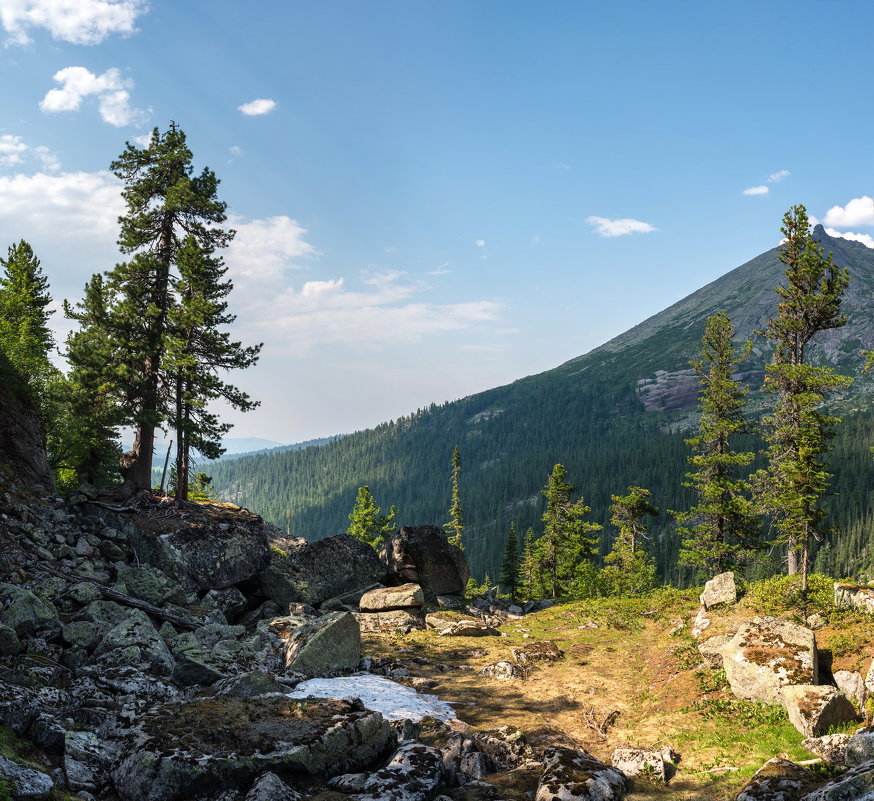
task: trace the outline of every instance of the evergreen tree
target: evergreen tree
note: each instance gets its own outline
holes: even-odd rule
[[[575,488],[566,482],[566,471],[562,464],[556,464],[543,491],[546,501],[546,508],[542,518],[544,525],[544,534],[536,543],[540,569],[544,573],[548,591],[553,599],[568,591],[577,568],[581,561],[589,559],[594,555],[596,545],[595,540],[587,535],[603,528],[598,524],[590,523],[582,519],[591,509],[580,499],[572,503],[571,498]]]
[[[364,485],[358,489],[356,500],[352,511],[349,515],[350,524],[347,530],[347,534],[371,545],[374,549],[378,549],[386,537],[392,531],[397,511],[395,506],[391,506],[388,515],[381,515],[368,486]]]
[[[249,367],[257,361],[261,346],[243,347],[240,342],[231,341],[228,333],[220,328],[234,323],[235,316],[228,313],[225,298],[232,290],[232,282],[224,279],[227,269],[221,261],[189,235],[177,253],[178,280],[174,283],[179,302],[169,311],[165,368],[174,387],[174,423],[177,447],[177,469],[176,502],[187,500],[191,448],[209,459],[217,459],[223,452],[221,437],[231,428],[230,424],[220,422],[217,415],[208,408],[209,402],[221,398],[238,410],[249,411],[258,405],[245,393],[220,378],[219,371]]]
[[[779,298],[777,315],[768,322],[765,333],[774,343],[773,362],[766,366],[765,389],[776,396],[772,414],[763,419],[768,449],[769,468],[757,474],[757,487],[764,510],[770,515],[779,533],[778,541],[788,548],[788,573],[802,573],[802,593],[807,591],[811,542],[822,534],[825,511],[818,505],[828,486],[830,477],[825,460],[838,418],[826,415],[819,409],[827,393],[847,388],[853,380],[825,367],[808,364],[807,346],[818,332],[843,326],[846,319],[841,312],[841,300],[849,281],[848,271],[838,267],[812,237],[805,208],[800,205],[791,208],[784,216],[781,230],[785,238],[779,257],[786,266],[787,285],[775,287]]]
[[[511,522],[506,539],[500,571],[499,585],[504,592],[510,595],[511,601],[515,601],[520,581],[520,568],[518,538],[515,522]]]
[[[743,413],[747,388],[731,377],[736,367],[748,357],[751,347],[750,341],[739,351],[734,350],[733,339],[736,332],[726,312],[722,311],[708,318],[698,356],[690,362],[698,375],[700,384],[699,400],[700,418],[698,434],[685,442],[696,452],[687,459],[696,469],[688,474],[683,485],[696,490],[697,504],[687,512],[674,513],[679,524],[678,533],[683,537],[680,563],[703,571],[708,578],[735,566],[749,554],[759,527],[750,496],[749,481],[737,476],[738,469],[749,465],[755,456],[750,452],[738,452],[733,449],[733,438],[748,429]]]
[[[449,543],[463,550],[464,549],[463,538],[464,527],[463,522],[463,512],[460,497],[460,479],[461,465],[459,449],[456,445],[453,450],[451,466],[451,490],[450,521],[443,527],[447,530]]]
[[[53,372],[48,355],[54,347],[54,340],[47,321],[52,312],[47,309],[52,300],[47,279],[30,245],[22,239],[18,244],[9,246],[6,259],[0,259],[0,341],[7,356],[15,369],[30,377],[31,389],[39,397],[49,374]]]
[[[79,328],[69,334],[66,344],[66,357],[70,367],[68,375],[69,404],[60,462],[67,484],[75,485],[82,481],[95,486],[107,485],[118,479],[118,460],[121,454],[116,431],[126,417],[120,403],[125,393],[106,377],[107,367],[115,358],[108,318],[110,302],[102,274],[95,274],[86,285],[82,300],[74,305],[64,301],[65,317],[79,322]]]
[[[619,530],[611,551],[604,559],[608,566],[604,571],[613,594],[622,597],[642,595],[655,587],[656,568],[655,561],[642,546],[642,540],[646,538],[646,527],[643,521],[645,516],[657,516],[660,510],[649,502],[651,493],[643,488],[630,486],[627,495],[622,496],[612,495],[610,523]]]
[[[173,124],[164,134],[155,129],[148,145],[143,148],[128,143],[126,149],[111,165],[112,172],[125,183],[122,192],[128,211],[120,220],[119,248],[131,258],[108,273],[107,285],[115,300],[110,310],[108,332],[115,337],[115,359],[106,377],[125,391],[124,405],[129,411],[129,422],[135,426],[134,448],[122,459],[122,473],[129,493],[150,488],[155,426],[172,417],[163,365],[168,347],[168,320],[174,303],[172,270],[178,266],[178,253],[189,236],[207,253],[227,245],[235,233],[218,227],[226,218],[226,204],[217,199],[218,178],[207,168],[198,175],[193,175],[192,156],[183,131]]]
[[[525,534],[523,544],[521,570],[521,583],[524,597],[529,600],[537,599],[539,596],[537,584],[537,580],[540,573],[538,556],[533,528],[529,527]]]

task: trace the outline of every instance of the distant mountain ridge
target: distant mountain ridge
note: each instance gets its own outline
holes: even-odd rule
[[[684,509],[692,500],[681,484],[688,452],[683,440],[695,418],[698,385],[688,360],[697,352],[707,316],[726,309],[738,330],[738,340],[753,338],[753,351],[740,376],[749,386],[752,409],[762,407],[761,377],[772,350],[765,339],[755,334],[777,310],[774,288],[784,278],[777,248],[763,253],[604,344],[553,369],[454,402],[436,406],[322,446],[294,452],[242,457],[212,470],[220,493],[284,526],[291,511],[295,533],[315,540],[345,529],[358,485],[369,484],[379,505],[397,504],[401,523],[444,523],[449,505],[448,461],[456,443],[462,453],[462,501],[466,511],[468,556],[477,575],[496,572],[509,521],[538,530],[542,499],[539,493],[553,464],[561,462],[592,508],[592,518],[606,524],[610,497],[632,484],[651,488],[656,503],[664,509]],[[856,376],[863,361],[860,350],[874,347],[874,251],[860,243],[831,237],[818,225],[814,235],[839,266],[850,268],[851,282],[845,297],[846,327],[819,335],[811,358]],[[674,578],[678,543],[671,521],[664,515],[653,525],[654,546],[664,578]],[[862,377],[838,402],[844,414],[867,414],[872,381]],[[837,445],[852,453],[858,477],[871,466],[865,435]],[[866,495],[847,506],[844,525],[853,524],[873,511]],[[612,533],[608,526],[602,534],[602,550],[608,549]]]

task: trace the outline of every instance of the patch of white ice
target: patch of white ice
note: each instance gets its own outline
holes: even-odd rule
[[[384,677],[367,674],[357,674],[347,677],[310,679],[300,683],[288,696],[292,698],[299,699],[310,697],[325,698],[341,698],[356,697],[360,699],[366,708],[380,712],[387,720],[397,720],[408,719],[417,721],[429,716],[444,721],[456,719],[455,711],[446,703],[431,695],[418,693],[413,689]]]

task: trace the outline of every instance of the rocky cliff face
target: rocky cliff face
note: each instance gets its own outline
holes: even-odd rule
[[[27,487],[35,486],[47,490],[53,489],[54,483],[45,452],[45,434],[35,410],[17,375],[3,353],[0,351],[0,487],[11,484],[14,480]]]

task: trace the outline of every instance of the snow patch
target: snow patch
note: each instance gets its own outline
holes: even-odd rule
[[[341,698],[358,697],[367,709],[380,712],[387,720],[398,720],[407,719],[418,721],[428,716],[444,721],[456,719],[455,713],[449,705],[432,695],[418,693],[413,689],[383,677],[366,674],[359,674],[346,677],[310,679],[300,683],[289,695],[290,698],[301,699],[309,697],[324,698]]]

